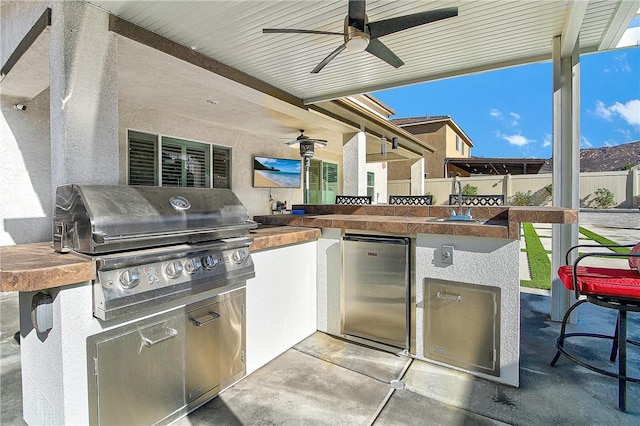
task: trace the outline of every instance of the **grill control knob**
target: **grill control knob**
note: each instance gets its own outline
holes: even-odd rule
[[[140,277],[138,269],[130,269],[122,272],[119,278],[120,283],[123,288],[128,289],[132,288],[138,285],[140,281]]]
[[[182,263],[179,261],[173,261],[166,265],[165,270],[166,275],[170,278],[177,278],[182,274],[183,268]]]
[[[186,259],[184,266],[185,271],[189,274],[193,274],[197,272],[201,269],[202,265],[202,264],[199,258],[191,258],[187,260]]]
[[[208,255],[202,258],[202,263],[205,269],[210,270],[214,268],[218,265],[219,261],[220,260],[212,255]]]
[[[232,259],[236,264],[239,264],[245,261],[248,256],[248,251],[245,249],[240,249],[233,252]]]

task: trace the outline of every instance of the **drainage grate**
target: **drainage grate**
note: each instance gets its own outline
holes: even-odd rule
[[[404,389],[405,387],[405,383],[400,380],[392,380],[391,379],[390,384],[393,389]]]

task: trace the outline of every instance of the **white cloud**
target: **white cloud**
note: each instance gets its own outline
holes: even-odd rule
[[[616,61],[618,64],[620,70],[626,72],[631,72],[631,67],[628,62],[627,59],[627,55],[628,54],[624,53],[620,55],[615,57]]]
[[[491,109],[490,110],[489,115],[492,117],[502,119],[503,115],[498,109],[493,108]]]
[[[542,147],[548,147],[552,145],[552,135],[550,134],[545,134],[544,141],[543,139]]]
[[[617,102],[610,107],[610,111],[611,110],[621,116],[629,125],[636,126],[640,126],[640,99],[636,99],[628,102],[624,104]]]
[[[606,73],[621,72],[631,72],[632,69],[628,62],[626,52],[616,56],[614,58],[615,63],[610,67],[606,67],[602,70]]]
[[[602,118],[607,120],[611,120],[612,112],[606,106],[603,102],[598,100],[597,102],[596,100],[596,112],[595,110],[596,115]]]
[[[524,146],[528,144],[528,143],[532,141],[523,136],[519,134],[509,135],[504,135],[504,134],[500,137],[513,145],[520,146]]]
[[[513,127],[517,127],[519,123],[519,119],[522,117],[518,114],[513,112],[510,112],[509,114],[512,118],[511,122],[510,120],[510,125]]]
[[[640,126],[640,99],[633,99],[624,104],[619,102],[616,102],[610,106],[606,106],[602,101],[597,101],[595,114],[600,117],[607,120],[611,120],[616,116],[620,117],[628,124],[632,126]]]
[[[581,136],[580,147],[583,148],[592,148],[593,146],[593,145],[585,136]]]

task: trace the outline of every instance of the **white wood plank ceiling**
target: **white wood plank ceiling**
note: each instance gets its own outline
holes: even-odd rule
[[[341,32],[348,7],[347,1],[274,1],[112,1],[90,0],[94,4],[121,18],[201,53],[283,90],[310,103],[361,93],[504,67],[551,59],[552,38],[559,35],[578,34],[581,51],[591,52],[613,48],[640,5],[638,0],[553,1],[549,0],[430,0],[404,1],[370,0],[366,6],[369,22],[440,8],[456,6],[459,10],[459,16],[386,36],[380,39],[406,64],[396,69],[366,52],[343,52],[318,74],[309,73],[317,64],[343,42],[342,36],[306,34],[262,34],[262,28],[297,28]]]

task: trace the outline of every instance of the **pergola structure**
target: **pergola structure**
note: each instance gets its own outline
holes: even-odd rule
[[[460,173],[461,176],[480,175],[505,175],[509,174],[514,175],[533,174],[537,174],[545,163],[545,159],[523,158],[494,158],[472,157],[470,158],[446,158],[444,166],[445,168],[445,176],[450,176],[451,173]]]

